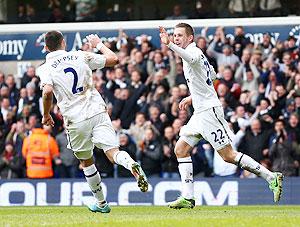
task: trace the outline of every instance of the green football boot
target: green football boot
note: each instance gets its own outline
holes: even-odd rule
[[[108,213],[112,210],[111,209],[107,203],[104,205],[106,206],[100,207],[95,203],[93,204],[91,204],[87,205],[89,210],[92,212]]]
[[[282,191],[283,174],[278,172],[273,173],[275,174],[275,178],[274,179],[269,185],[270,190],[273,192],[274,196],[274,202],[278,202],[279,201],[281,197]]]
[[[140,165],[136,162],[132,164],[132,173],[136,179],[138,184],[138,186],[142,192],[147,192],[148,190],[148,181],[146,176]]]
[[[186,199],[183,197],[179,197],[178,199],[170,203],[169,204],[169,208],[177,209],[186,208],[190,209],[194,208],[195,204],[195,200],[193,199]]]

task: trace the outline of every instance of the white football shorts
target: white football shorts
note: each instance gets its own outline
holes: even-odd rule
[[[85,160],[90,158],[93,156],[93,152],[94,146],[104,150],[104,152],[113,148],[119,148],[119,142],[114,129],[112,125],[111,120],[107,112],[103,112],[92,117],[84,121],[76,123],[71,123],[70,125],[66,126],[67,130],[68,144],[68,148],[73,150],[75,156],[79,159]]]
[[[209,142],[215,150],[219,150],[223,148],[229,144],[231,144],[232,139],[232,132],[229,127],[227,122],[224,118],[223,108],[220,106],[216,107],[213,107],[199,113],[193,114],[188,123],[181,128],[180,133],[180,139],[183,140],[191,146],[194,147],[202,138]]]

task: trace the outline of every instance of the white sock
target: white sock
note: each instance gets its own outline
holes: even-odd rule
[[[119,151],[114,154],[113,159],[115,163],[122,166],[131,171],[132,169],[132,164],[136,162],[130,157],[130,156],[127,152],[123,151]]]
[[[182,197],[186,198],[187,199],[193,199],[194,197],[194,193],[193,174],[193,168],[192,161],[191,157],[187,157],[183,158],[179,158],[177,159],[179,164],[178,166],[180,175],[181,176],[182,186]]]
[[[97,200],[100,207],[104,206],[106,203],[103,193],[101,185],[101,178],[99,173],[97,170],[97,169],[94,164],[93,165],[86,167],[83,168],[83,171],[86,179],[94,196]]]
[[[235,157],[235,161],[238,166],[259,176],[263,178],[269,183],[274,179],[274,173],[273,173],[263,166],[247,155],[242,153],[238,152],[237,156]]]

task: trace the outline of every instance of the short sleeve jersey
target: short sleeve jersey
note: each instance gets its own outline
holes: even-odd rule
[[[80,51],[72,51],[68,52],[63,50],[57,50],[46,55],[46,62],[37,69],[37,74],[40,78],[42,87],[47,84],[53,86],[53,93],[57,100],[57,104],[66,122],[79,122],[92,117],[102,112],[106,111],[106,106],[104,101],[99,93],[94,87],[92,77],[92,70],[99,68],[103,68],[105,65],[106,59],[103,55]]]
[[[209,63],[207,59],[201,50],[197,47],[195,43],[192,43],[187,46],[185,50],[193,57],[192,63],[188,63],[183,58],[183,67],[184,75],[192,97],[192,103],[195,113],[198,113],[215,106],[221,106],[221,102],[219,100],[216,92],[213,85],[213,80],[216,79],[216,74],[213,68]]]

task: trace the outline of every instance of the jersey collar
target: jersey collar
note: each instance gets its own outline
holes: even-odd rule
[[[66,52],[65,50],[59,50],[51,52],[46,55],[46,60],[50,59],[51,58],[55,57],[62,54]]]
[[[190,49],[188,48],[196,47],[196,43],[194,42],[190,43],[185,49]]]

